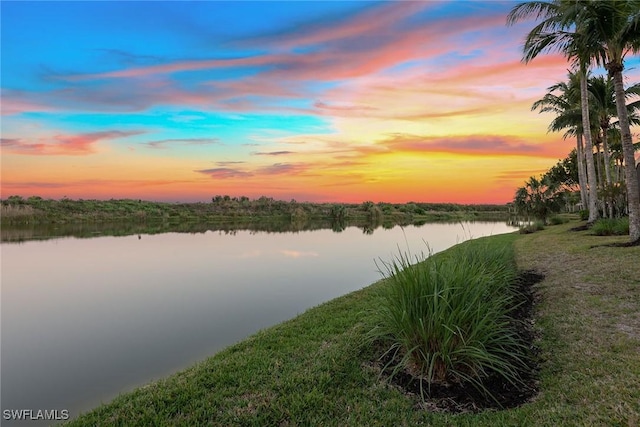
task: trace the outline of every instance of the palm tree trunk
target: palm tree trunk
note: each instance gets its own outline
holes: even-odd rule
[[[611,194],[612,188],[611,168],[610,163],[610,155],[607,138],[607,134],[608,130],[606,126],[602,126],[602,133],[603,155],[605,174],[605,181],[607,190],[607,194]],[[613,218],[613,200],[609,200],[605,202],[605,210],[608,206],[608,217]]]
[[[589,214],[588,223],[594,223],[599,217],[599,213],[597,207],[597,181],[593,153],[593,148],[589,115],[588,94],[587,87],[586,70],[580,69],[580,81],[581,103],[583,128],[585,143],[585,148],[587,172],[589,185]]]
[[[604,189],[605,183],[603,160],[603,156],[600,149],[602,140],[601,135],[598,128],[594,144],[595,150],[595,157],[596,173],[598,181],[597,186],[600,190]],[[597,201],[598,209],[602,209],[601,214],[603,218],[607,218],[607,203],[605,198],[601,194],[601,198]]]
[[[614,70],[613,76],[614,82],[616,104],[620,127],[624,160],[624,166],[626,182],[628,205],[630,242],[640,241],[640,192],[637,173],[635,166],[634,152],[626,107],[622,73],[622,66]]]
[[[610,154],[608,145],[607,132],[607,128],[602,128],[602,139],[604,159],[606,184],[609,186],[612,182],[610,166]]]
[[[618,177],[617,181],[621,183],[624,182],[624,170],[622,160],[619,160],[617,168],[618,168]]]
[[[582,209],[586,209],[588,205],[587,180],[584,161],[585,162],[583,143],[583,138],[582,133],[577,133],[577,148],[578,178],[582,205]]]
[[[601,159],[602,157],[600,151],[600,143],[601,142],[597,141],[594,145],[595,149],[595,160],[597,180],[597,184],[598,188],[602,188],[603,187],[604,179],[604,175],[602,171],[602,163]]]

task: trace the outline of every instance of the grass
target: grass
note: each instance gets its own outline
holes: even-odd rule
[[[622,218],[612,218],[600,219],[595,222],[591,228],[591,230],[595,235],[602,236],[610,236],[614,235],[619,236],[629,235],[629,220],[627,216]]]
[[[387,286],[381,288],[383,304],[373,309],[377,324],[372,331],[374,342],[383,341],[388,349],[386,354],[392,354],[393,371],[405,370],[418,378],[426,379],[431,394],[431,384],[448,385],[463,383],[470,384],[486,395],[492,395],[483,383],[492,373],[514,384],[522,382],[518,372],[526,368],[527,347],[520,338],[510,316],[519,298],[516,280],[517,270],[511,244],[497,245],[498,240],[485,240],[458,247],[441,256],[415,257],[402,253],[389,263],[384,263],[383,273],[388,280]]]
[[[534,269],[545,274],[545,280],[536,286],[540,298],[535,317],[538,331],[541,363],[539,394],[533,401],[514,409],[455,415],[428,412],[420,409],[418,397],[406,394],[381,378],[371,361],[377,357],[373,348],[366,344],[366,335],[375,321],[370,309],[381,304],[381,289],[389,285],[383,281],[312,309],[289,321],[263,331],[182,372],[124,395],[70,422],[71,426],[132,426],[163,425],[262,426],[266,425],[393,426],[431,425],[441,426],[637,426],[640,422],[640,262],[640,247],[591,247],[595,245],[626,241],[625,237],[600,237],[589,235],[590,231],[569,232],[574,223],[551,227],[533,234],[521,235],[517,233],[487,238],[514,247],[518,269]]]

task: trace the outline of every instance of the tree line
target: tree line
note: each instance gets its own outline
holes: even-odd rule
[[[558,83],[548,88],[548,93],[533,104],[532,110],[555,113],[555,117],[549,126],[549,131],[564,131],[563,138],[576,137],[575,166],[571,164],[572,152],[564,166],[560,162],[540,178],[532,177],[515,192],[514,205],[519,211],[530,213],[545,221],[550,212],[558,210],[563,200],[573,191],[579,194],[579,203],[588,213],[587,219],[589,226],[602,217],[628,216],[630,242],[640,241],[640,191],[634,155],[639,145],[633,143],[630,126],[640,124],[640,84],[631,84],[625,89],[623,74],[626,55],[640,52],[640,0],[552,0],[523,2],[513,7],[507,18],[508,26],[534,17],[537,23],[526,36],[523,48],[523,62],[528,63],[542,53],[558,52],[567,57],[570,67],[567,81]],[[559,172],[562,167],[572,165],[575,176],[568,177]],[[607,75],[597,75],[593,72],[599,68],[604,69]]]

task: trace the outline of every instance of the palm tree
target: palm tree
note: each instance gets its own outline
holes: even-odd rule
[[[543,52],[557,51],[570,58],[578,70],[580,77],[581,110],[586,154],[593,153],[593,147],[589,111],[589,100],[587,86],[587,73],[593,50],[592,40],[585,32],[582,26],[576,24],[581,16],[583,0],[551,0],[549,1],[532,1],[518,4],[510,12],[507,18],[507,24],[512,25],[519,21],[532,17],[538,19],[542,18],[542,22],[535,26],[527,35],[523,48],[523,60],[526,64]],[[589,187],[589,223],[593,223],[599,216],[597,205],[597,181],[593,156],[588,154],[586,158]]]
[[[584,162],[585,160],[583,143],[582,118],[579,89],[579,76],[575,73],[569,72],[569,78],[568,82],[560,82],[553,85],[548,88],[548,93],[542,98],[534,103],[531,108],[533,110],[541,110],[538,112],[551,112],[557,115],[550,124],[548,130],[551,132],[558,132],[562,130],[566,130],[563,140],[570,136],[576,136],[576,149],[578,168],[578,180],[582,204],[584,207],[588,206],[587,179]]]
[[[514,199],[514,204],[519,215],[531,215],[540,220],[546,225],[549,215],[560,210],[561,206],[561,192],[558,191],[558,183],[551,182],[548,176],[543,176],[539,179],[532,176],[525,184],[525,186],[517,189]]]
[[[640,0],[612,0],[606,1],[580,0],[581,10],[577,17],[578,25],[583,28],[588,38],[587,46],[590,46],[591,58],[599,65],[603,65],[613,79],[615,91],[615,98],[618,118],[621,134],[627,192],[630,229],[630,238],[631,242],[640,241],[640,192],[635,164],[633,146],[625,100],[625,94],[623,80],[624,59],[627,54],[640,51]]]
[[[597,117],[600,128],[600,137],[603,144],[606,175],[606,181],[609,186],[612,182],[612,178],[610,169],[611,161],[611,151],[609,144],[608,136],[614,125],[612,119],[617,116],[617,109],[615,91],[613,81],[611,77],[598,76],[589,79],[589,90],[594,107],[593,110]],[[640,117],[637,115],[640,108],[640,99],[627,104],[626,100],[633,97],[640,97],[640,84],[636,84],[627,88],[624,92],[627,116],[629,123],[635,125],[640,124]]]
[[[596,115],[596,119],[600,128],[599,131],[599,138],[602,142],[605,168],[605,181],[607,185],[611,185],[612,179],[610,169],[610,152],[607,137],[609,129],[611,125],[611,119],[616,113],[615,99],[612,80],[603,76],[595,76],[589,80],[588,88],[591,95]]]

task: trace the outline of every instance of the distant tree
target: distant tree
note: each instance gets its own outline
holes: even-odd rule
[[[543,175],[542,180],[561,191],[575,191],[578,179],[577,164],[577,156],[576,151],[574,148],[566,158],[560,160]]]
[[[338,222],[343,221],[346,219],[347,215],[347,211],[345,206],[341,204],[337,204],[332,206],[331,205],[330,213],[331,219]]]
[[[530,177],[523,187],[517,189],[514,199],[514,206],[518,215],[525,216],[531,216],[542,221],[546,224],[551,213],[560,212],[562,204],[562,192],[555,183],[551,182],[548,177],[542,177],[538,179],[534,177]]]

